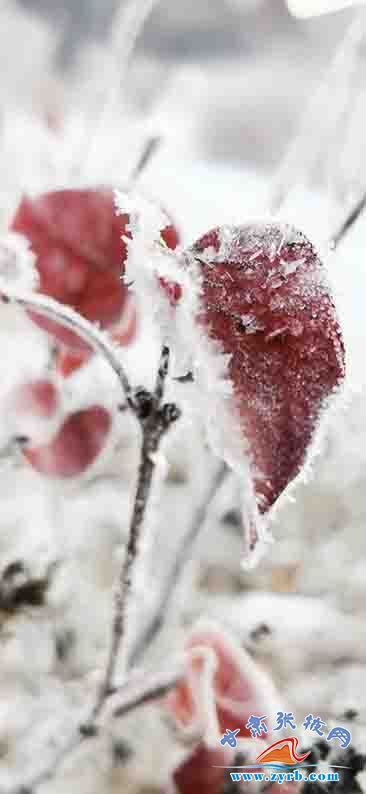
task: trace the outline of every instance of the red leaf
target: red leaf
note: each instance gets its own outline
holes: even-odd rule
[[[68,478],[82,474],[96,459],[101,452],[106,442],[111,426],[111,416],[102,406],[93,406],[87,409],[78,411],[68,416],[54,438],[47,444],[37,447],[24,447],[24,454],[31,465],[40,473],[53,477]]]
[[[313,246],[303,234],[290,226],[273,223],[264,223],[214,229],[203,237],[192,247],[191,252],[198,263],[201,285],[201,308],[199,322],[210,338],[216,342],[223,353],[230,354],[227,377],[232,382],[238,431],[242,438],[243,455],[248,455],[259,511],[265,514],[301,469],[323,405],[344,377],[344,348],[334,306],[324,275],[323,266]],[[249,527],[253,546],[256,539],[255,528]]]
[[[78,351],[70,350],[66,348],[63,348],[58,351],[56,359],[56,369],[62,376],[66,378],[70,376],[89,361],[92,353],[88,351]]]
[[[58,393],[56,387],[52,382],[45,379],[41,379],[21,384],[16,390],[13,397],[16,410],[23,414],[30,414],[42,418],[49,418],[56,412],[58,405]]]
[[[186,675],[167,696],[165,702],[168,709],[173,714],[179,725],[193,732],[196,725],[203,726],[207,715],[200,713],[200,700],[199,693],[204,681],[206,661],[204,650],[212,651],[216,663],[205,684],[205,691],[210,693],[210,697],[216,710],[218,728],[223,734],[226,729],[235,730],[240,727],[240,737],[251,736],[250,731],[244,727],[251,714],[275,712],[277,701],[277,693],[269,678],[256,665],[243,649],[238,646],[221,631],[215,628],[210,627],[194,630],[187,644],[188,658]]]
[[[36,264],[40,278],[40,291],[75,309],[89,320],[100,323],[103,328],[109,328],[123,316],[128,291],[122,280],[128,250],[121,235],[130,236],[126,228],[129,222],[129,215],[115,215],[113,190],[96,188],[95,189],[61,190],[44,194],[34,199],[26,197],[21,201],[11,225],[12,229],[27,236],[37,257]],[[85,343],[73,332],[64,328],[32,311],[31,315],[35,322],[63,343],[77,349],[87,349]],[[178,241],[177,233],[173,226],[169,226],[161,233],[168,246],[175,247]]]
[[[229,779],[229,772],[222,767],[230,761],[230,754],[219,748],[216,750],[207,748],[204,744],[198,744],[189,756],[178,766],[173,775],[173,781],[179,794],[222,794],[224,783],[227,775]]]

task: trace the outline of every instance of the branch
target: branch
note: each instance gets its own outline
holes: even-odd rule
[[[160,136],[155,135],[149,137],[145,140],[143,148],[137,161],[133,168],[128,180],[128,184],[127,191],[135,186],[138,179],[144,171],[155,155],[161,145],[162,140]]]
[[[344,239],[363,213],[366,207],[366,193],[361,197],[350,211],[330,241],[329,244],[332,251],[336,250],[341,241]]]
[[[134,504],[130,525],[129,539],[118,583],[115,599],[115,609],[109,650],[103,679],[88,717],[70,737],[64,747],[60,749],[47,769],[43,771],[41,778],[37,778],[37,783],[50,778],[63,760],[85,737],[95,735],[97,730],[96,721],[100,714],[111,691],[120,647],[126,635],[128,604],[134,570],[139,551],[141,532],[150,494],[155,464],[155,455],[163,436],[169,428],[180,416],[179,410],[175,404],[164,403],[165,386],[169,365],[169,349],[164,345],[162,349],[154,392],[150,393],[143,388],[132,390],[127,376],[113,347],[103,333],[73,310],[48,297],[18,293],[2,289],[2,301],[12,302],[28,310],[35,311],[75,332],[90,345],[104,356],[118,377],[123,389],[128,403],[140,424],[142,434],[141,453]]]
[[[195,510],[191,526],[183,538],[181,545],[178,550],[172,567],[162,589],[158,603],[145,626],[132,647],[129,654],[128,664],[131,668],[138,663],[145,652],[151,645],[164,624],[167,616],[168,608],[178,583],[186,566],[192,555],[192,549],[205,524],[217,492],[226,478],[228,471],[226,464],[220,464],[208,486],[201,502]]]
[[[184,668],[183,663],[175,666],[173,670],[169,672],[162,672],[153,674],[147,677],[146,674],[136,677],[136,682],[131,678],[125,683],[121,689],[116,689],[111,704],[111,713],[114,718],[121,718],[134,709],[161,698],[169,692],[180,680],[184,674]]]
[[[180,415],[175,405],[163,404],[166,377],[168,372],[169,358],[169,349],[163,346],[154,393],[151,395],[143,390],[136,392],[135,398],[138,409],[142,432],[141,453],[136,492],[130,526],[129,537],[127,548],[118,583],[115,600],[115,610],[111,642],[104,677],[88,722],[84,727],[85,732],[93,731],[93,726],[103,707],[106,698],[111,688],[121,644],[126,634],[128,603],[135,566],[139,553],[141,532],[152,483],[152,479],[155,466],[154,458],[162,437],[170,426]]]
[[[64,327],[74,332],[96,351],[102,355],[116,374],[120,382],[130,409],[136,414],[137,410],[133,397],[133,391],[126,373],[115,348],[108,339],[107,335],[101,331],[94,325],[70,308],[49,297],[37,294],[16,292],[5,288],[1,285],[1,296],[3,302],[15,304],[39,314],[58,323]]]

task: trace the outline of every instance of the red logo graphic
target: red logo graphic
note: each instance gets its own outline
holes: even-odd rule
[[[256,760],[263,765],[276,763],[286,765],[286,766],[297,765],[305,760],[309,756],[310,751],[300,755],[296,752],[299,742],[298,737],[287,737],[274,743],[260,754]]]

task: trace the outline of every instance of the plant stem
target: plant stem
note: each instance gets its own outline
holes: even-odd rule
[[[103,680],[88,722],[83,730],[92,731],[94,723],[101,711],[106,698],[112,686],[121,644],[126,637],[128,605],[134,571],[139,555],[141,532],[150,494],[155,465],[154,458],[162,438],[170,425],[178,416],[177,411],[173,411],[174,406],[163,405],[165,385],[169,364],[169,350],[165,345],[162,349],[154,394],[150,395],[143,390],[136,392],[136,398],[140,405],[140,420],[142,432],[141,452],[134,505],[131,519],[128,543],[116,590],[114,618],[109,652]],[[149,396],[151,401],[149,405]]]
[[[331,239],[329,243],[331,250],[335,250],[361,216],[366,208],[366,192],[362,196],[352,208],[336,232]]]
[[[130,409],[136,414],[136,408],[133,397],[133,391],[126,373],[115,348],[108,339],[107,335],[101,331],[94,325],[70,308],[49,297],[31,293],[23,293],[5,289],[1,286],[1,295],[3,302],[10,302],[39,314],[58,323],[64,327],[73,331],[96,351],[102,355],[114,371],[120,382]]]

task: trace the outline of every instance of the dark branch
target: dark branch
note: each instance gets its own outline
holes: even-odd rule
[[[363,213],[366,207],[366,192],[357,202],[346,217],[339,228],[330,241],[330,246],[332,250],[335,250],[343,239],[344,239]]]

